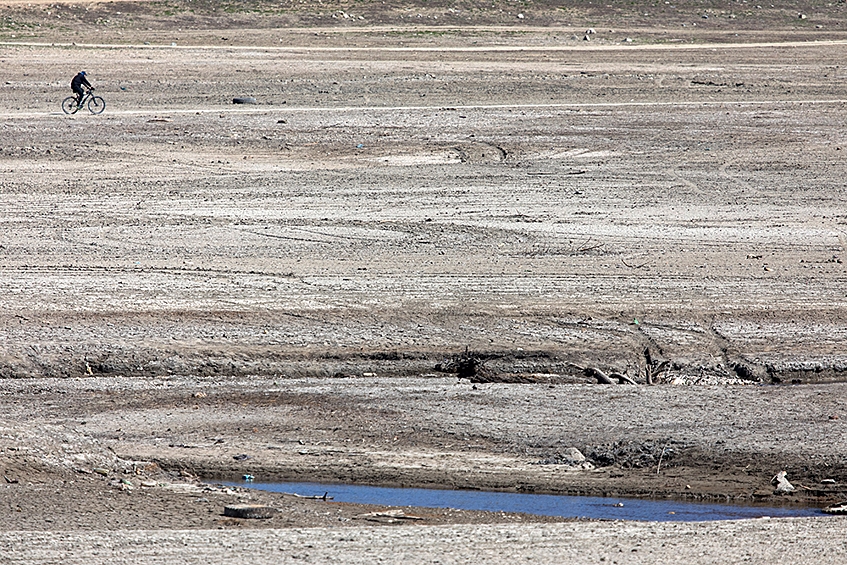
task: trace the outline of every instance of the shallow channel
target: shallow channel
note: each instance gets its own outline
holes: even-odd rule
[[[240,481],[219,483],[230,486],[238,486],[282,493],[294,493],[304,496],[326,496],[337,502],[357,503],[390,506],[410,506],[525,513],[536,515],[648,521],[699,521],[786,517],[821,516],[821,509],[805,507],[776,507],[655,500],[531,494],[462,490],[446,490],[380,487],[342,484],[296,483],[270,483]]]

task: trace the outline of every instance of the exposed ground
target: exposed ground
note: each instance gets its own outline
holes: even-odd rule
[[[0,530],[51,532],[156,531],[345,526],[389,539],[359,526],[373,509],[211,487],[196,482],[252,474],[266,478],[823,505],[847,498],[847,348],[847,211],[844,120],[845,4],[747,6],[743,3],[605,4],[433,4],[223,4],[186,2],[65,4],[0,2],[0,58],[4,71],[0,158],[0,375],[0,472]],[[506,523],[556,519],[416,508],[426,519],[406,526],[495,523],[519,538],[532,532]],[[84,68],[108,107],[103,115],[60,113],[72,74]],[[805,531],[833,532],[837,522],[790,520],[738,527],[750,540]],[[221,510],[234,501],[263,502],[283,509],[273,519],[256,521],[225,518]],[[807,562],[843,562],[845,547],[822,533]],[[605,525],[573,523],[544,526],[560,537],[574,529],[603,547]],[[628,375],[639,385],[600,385],[584,374],[587,367]],[[750,543],[750,558],[772,561],[791,556],[766,543]],[[797,491],[774,496],[770,477],[785,469]],[[726,541],[734,527],[690,526],[688,530]],[[639,539],[679,540],[679,530],[650,527]],[[161,543],[162,553],[122,554],[125,559],[167,559],[181,552]],[[43,534],[3,541],[10,557]],[[49,538],[37,562],[62,553],[60,538]],[[573,446],[591,463],[579,469],[562,459]],[[478,363],[470,376],[452,372],[463,355]],[[656,541],[653,560],[676,555]],[[566,554],[558,536],[550,560]],[[235,97],[254,97],[257,104],[233,105]]]

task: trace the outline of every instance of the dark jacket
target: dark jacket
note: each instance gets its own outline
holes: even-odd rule
[[[81,85],[84,85],[91,89],[91,85],[85,76],[79,73],[72,80],[71,85],[71,89],[75,92],[81,91]]]

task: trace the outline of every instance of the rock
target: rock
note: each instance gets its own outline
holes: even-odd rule
[[[828,514],[843,515],[847,515],[847,501],[839,503],[822,509],[823,512]]]
[[[774,494],[787,494],[793,492],[795,488],[787,479],[787,471],[782,471],[773,477],[770,483],[776,487]]]
[[[256,104],[256,99],[253,97],[236,97],[238,98],[233,98],[233,104]]]
[[[584,462],[586,458],[577,448],[571,447],[566,449],[562,452],[560,457],[563,461],[568,462],[575,464]]]
[[[268,506],[244,504],[242,505],[236,505],[226,506],[224,510],[224,516],[247,519],[265,519],[270,518],[277,513],[277,509]]]

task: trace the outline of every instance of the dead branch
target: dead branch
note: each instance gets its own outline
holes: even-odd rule
[[[638,383],[633,380],[629,377],[623,374],[615,372],[613,372],[608,376],[613,379],[617,379],[618,384],[624,384],[637,385]]]
[[[602,243],[588,247],[588,243],[589,244],[593,238],[589,237],[584,244],[575,250],[576,253],[581,253],[592,250],[600,248],[605,245]]]
[[[327,492],[323,495],[317,495],[311,496],[301,495],[294,493],[281,493],[284,495],[291,496],[297,498],[303,499],[320,500],[333,500],[333,497],[329,497]]]
[[[668,444],[666,443],[662,450],[657,466],[657,476],[659,473],[663,457],[666,450]]]
[[[668,360],[658,361],[653,359],[649,347],[646,347],[643,352],[646,364],[645,369],[646,380],[648,385],[655,385],[655,378],[664,368],[668,366]]]
[[[359,515],[355,518],[381,522],[393,523],[399,520],[424,520],[423,517],[407,514],[402,509],[392,509],[394,510],[377,511]]]
[[[639,265],[631,265],[626,262],[623,258],[621,258],[621,262],[624,266],[635,269],[640,269],[646,266],[647,266],[648,263],[644,263]]]
[[[600,370],[595,368],[590,367],[583,370],[586,376],[595,378],[599,384],[615,384],[604,372]]]

